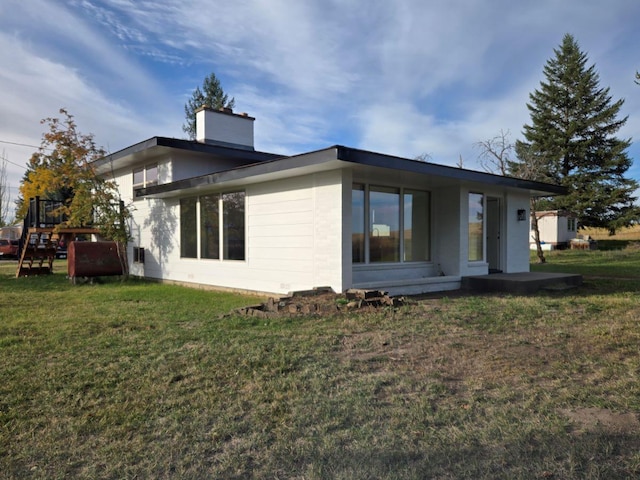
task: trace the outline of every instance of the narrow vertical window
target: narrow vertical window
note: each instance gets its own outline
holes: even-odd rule
[[[157,164],[153,164],[146,167],[145,178],[145,186],[156,185],[158,182],[158,166]]]
[[[222,195],[223,213],[223,259],[228,260],[245,260],[245,192],[235,192]]]
[[[197,258],[197,227],[196,212],[197,198],[193,197],[193,198],[180,199],[180,249],[181,257],[190,258]]]
[[[484,195],[476,193],[469,193],[469,199],[468,240],[468,261],[479,261],[483,260],[483,241],[484,235],[483,228],[484,206]]]
[[[369,198],[369,214],[370,221],[369,234],[370,238],[369,245],[369,258],[370,262],[400,262],[400,195],[398,189],[382,187],[371,187]]]
[[[214,259],[219,259],[220,244],[219,239],[219,194],[213,194],[200,197],[200,238],[201,258]]]
[[[352,190],[352,263],[365,263],[365,191],[363,185],[354,184]]]
[[[135,187],[139,187],[144,186],[144,167],[140,168],[138,168],[133,170],[133,186]]]
[[[403,196],[404,210],[403,261],[409,262],[430,260],[429,228],[430,222],[430,198],[428,192],[410,190],[406,189]]]

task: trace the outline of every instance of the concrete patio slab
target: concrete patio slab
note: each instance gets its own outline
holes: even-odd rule
[[[524,272],[520,273],[498,273],[486,275],[462,277],[462,288],[469,290],[481,292],[503,292],[519,294],[524,294],[533,293],[541,289],[551,289],[555,290],[580,286],[583,280],[582,275],[574,274],[539,272]]]

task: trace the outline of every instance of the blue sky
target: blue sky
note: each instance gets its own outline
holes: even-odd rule
[[[630,118],[619,136],[640,141],[640,87],[634,83],[635,71],[640,69],[640,3],[636,0],[525,0],[518,2],[509,0],[223,0],[3,0],[0,4],[0,148],[5,155],[12,196],[16,194],[27,160],[39,144],[44,130],[41,118],[56,116],[62,106],[74,115],[81,133],[93,133],[98,144],[113,152],[156,135],[183,138],[184,104],[208,73],[215,72],[227,94],[235,98],[236,110],[255,117],[255,145],[258,150],[293,154],[338,144],[407,157],[428,154],[435,163],[454,165],[462,157],[465,168],[478,169],[476,142],[496,136],[501,130],[510,131],[512,141],[521,138],[522,125],[528,122],[527,97],[543,79],[542,68],[566,33],[572,33],[599,73],[602,87],[609,87],[613,100],[625,98],[622,115]],[[628,154],[637,161],[628,175],[640,180],[640,143],[634,143]]]

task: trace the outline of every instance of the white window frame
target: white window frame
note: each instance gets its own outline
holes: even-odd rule
[[[152,163],[146,165],[140,166],[133,169],[132,174],[132,181],[134,193],[134,200],[135,198],[135,190],[158,184],[158,163]],[[155,180],[148,180],[149,172],[154,170],[156,171]],[[136,182],[136,177],[135,179],[137,173],[142,173],[142,182]]]
[[[411,264],[430,263],[433,261],[433,233],[432,222],[433,218],[432,209],[432,191],[418,188],[377,184],[370,184],[362,182],[354,181],[351,188],[353,190],[356,185],[363,188],[364,194],[364,262],[353,262],[353,265],[366,266],[398,265],[402,264],[407,265]],[[388,188],[397,190],[399,197],[399,229],[400,233],[399,258],[398,262],[370,262],[370,240],[371,232],[370,203],[370,188]],[[423,192],[427,194],[429,203],[427,212],[428,218],[428,258],[424,260],[405,260],[405,216],[405,195],[407,191],[414,192]]]
[[[246,262],[247,258],[247,245],[246,190],[234,190],[233,191],[215,192],[208,194],[204,194],[196,197],[195,207],[196,211],[196,257],[180,257],[187,259],[195,259],[216,262]],[[244,245],[243,259],[236,259],[228,258],[228,253],[225,249],[226,245],[224,240],[228,238],[228,232],[225,232],[224,217],[224,196],[241,192],[244,196],[244,237],[243,241]],[[217,195],[218,211],[218,223],[217,227],[218,235],[218,258],[210,258],[202,256],[201,203],[201,198],[208,195]],[[182,243],[182,230],[180,240]]]

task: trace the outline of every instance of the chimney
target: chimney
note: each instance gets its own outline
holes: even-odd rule
[[[245,113],[239,114],[233,113],[232,109],[226,107],[215,110],[207,106],[204,106],[196,111],[196,140],[201,143],[213,144],[217,145],[250,150],[254,150],[254,133],[253,126],[254,118]]]

